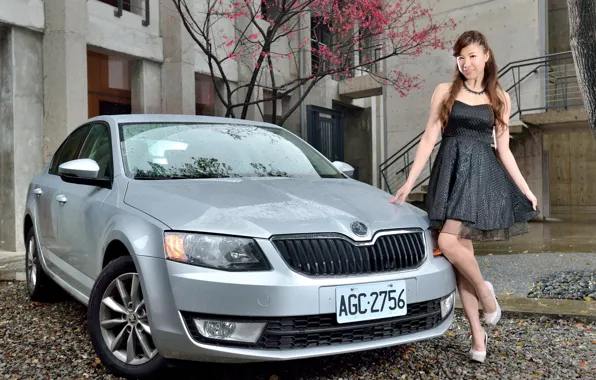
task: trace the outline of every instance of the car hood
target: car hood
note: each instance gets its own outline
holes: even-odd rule
[[[428,220],[425,212],[409,204],[397,205],[388,203],[391,195],[372,186],[350,179],[319,179],[313,180],[278,178],[244,178],[240,179],[215,179],[147,181],[135,180],[130,182],[124,199],[125,203],[150,215],[175,230],[208,232],[267,238],[279,234],[310,233],[320,232],[344,234],[358,240],[370,239],[372,234],[379,230],[401,228],[428,228]],[[351,224],[356,221],[364,223],[368,228],[366,236],[357,236],[352,232]]]

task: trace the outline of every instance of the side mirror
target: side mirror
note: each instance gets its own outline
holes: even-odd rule
[[[94,160],[90,159],[77,159],[70,161],[66,162],[60,165],[58,171],[60,176],[77,177],[83,179],[96,179],[98,175],[99,169],[99,165]]]
[[[110,178],[98,178],[99,170],[99,166],[96,161],[89,159],[77,159],[63,163],[59,167],[58,172],[62,180],[66,182],[84,185],[95,186],[110,189],[112,188],[112,183]]]
[[[333,164],[335,167],[349,177],[352,178],[354,173],[354,168],[350,165],[344,162],[340,161],[334,161]]]

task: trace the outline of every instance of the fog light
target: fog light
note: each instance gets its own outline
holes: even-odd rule
[[[441,300],[440,305],[441,303],[441,315],[442,319],[446,318],[446,317],[451,311],[454,305],[455,295],[455,291],[449,295]]]
[[[265,326],[265,323],[255,322],[241,322],[195,319],[194,322],[200,334],[205,337],[211,339],[255,343],[259,338]]]
[[[236,328],[235,323],[231,322],[209,321],[205,321],[203,324],[204,331],[208,336],[223,339],[227,338],[233,334]]]

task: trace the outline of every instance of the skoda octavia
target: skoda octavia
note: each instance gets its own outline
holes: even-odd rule
[[[139,378],[159,373],[171,359],[218,362],[273,361],[304,358],[374,349],[441,336],[452,321],[456,283],[453,267],[442,255],[433,255],[434,242],[425,212],[408,204],[388,204],[391,194],[351,178],[354,168],[343,162],[332,163],[299,137],[276,125],[234,119],[176,115],[119,115],[92,118],[72,131],[28,188],[24,218],[28,292],[32,300],[41,301],[62,289],[87,306],[89,336],[100,360],[116,375]]]

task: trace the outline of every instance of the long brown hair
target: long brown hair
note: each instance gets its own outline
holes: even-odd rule
[[[488,51],[489,56],[484,69],[483,84],[490,102],[495,118],[495,128],[499,131],[506,127],[502,115],[505,104],[504,100],[498,95],[503,91],[498,81],[498,70],[492,49],[489,46],[485,37],[482,33],[473,30],[464,32],[456,41],[453,48],[453,56],[456,57],[461,54],[461,50],[471,44],[475,43],[482,47],[486,54]],[[443,129],[446,126],[455,98],[463,86],[466,77],[459,71],[456,61],[454,75],[449,95],[444,103],[440,113],[440,119]]]

